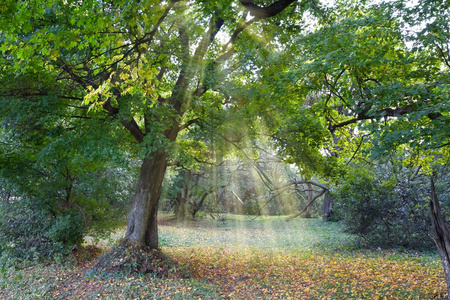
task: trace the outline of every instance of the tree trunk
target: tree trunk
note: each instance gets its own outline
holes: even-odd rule
[[[131,210],[129,216],[127,229],[125,237],[130,243],[140,245],[146,245],[154,248],[158,248],[158,239],[157,216],[160,193],[162,184],[167,166],[167,153],[152,153],[151,157],[144,159],[142,164],[139,178],[136,185],[136,189]]]
[[[186,197],[184,196],[182,191],[178,192],[176,200],[177,204],[176,210],[175,212],[176,218],[178,222],[182,222],[185,220],[186,212]]]
[[[323,209],[322,211],[323,221],[329,222],[331,218],[331,211],[332,207],[333,199],[329,194],[328,190],[327,192],[325,192],[323,203]]]
[[[306,183],[307,189],[307,203],[312,203],[313,199],[313,191],[311,183],[309,181]],[[311,211],[312,205],[307,205],[306,210],[304,213],[304,218],[311,218]]]
[[[200,203],[195,204],[195,205],[192,211],[192,218],[195,218],[196,213],[198,212],[203,205],[204,202],[206,198],[211,192],[211,190],[209,191],[204,193],[200,201],[198,202]]]
[[[447,285],[447,297],[450,297],[450,233],[447,227],[447,225],[442,215],[440,206],[435,190],[434,182],[432,178],[430,178],[431,188],[431,197],[430,204],[432,227],[432,235],[436,245],[443,264],[444,271]]]

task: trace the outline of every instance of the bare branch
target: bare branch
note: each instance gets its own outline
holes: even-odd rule
[[[329,190],[329,188],[325,185],[315,181],[307,180],[298,180],[295,178],[283,185],[278,187],[275,189],[274,190],[283,188],[287,186],[294,185],[306,184],[309,183],[320,188],[325,190]]]
[[[310,202],[308,202],[306,206],[298,213],[294,215],[287,218],[286,221],[288,221],[300,216],[305,212],[306,212],[309,207],[320,197],[328,190],[323,189],[318,195],[317,195],[312,198]]]
[[[355,157],[360,148],[361,147],[365,137],[367,136],[365,135],[364,134],[361,138],[361,140],[357,148],[354,152],[351,158],[350,159],[345,165],[348,165]]]

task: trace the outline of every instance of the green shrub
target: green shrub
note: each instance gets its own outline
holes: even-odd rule
[[[84,233],[86,228],[79,215],[71,211],[64,215],[53,215],[50,210],[45,209],[45,205],[35,203],[28,199],[17,199],[7,202],[0,202],[0,213],[2,217],[0,220],[0,264],[9,264],[18,261],[33,261],[61,257],[68,254],[78,245],[82,243]]]
[[[426,176],[411,176],[411,170],[400,165],[389,163],[379,164],[370,170],[360,166],[353,168],[346,178],[334,189],[335,206],[334,207],[335,217],[342,221],[347,232],[359,235],[369,247],[393,247],[426,248],[433,247],[433,242],[429,235],[430,226],[429,219],[428,197],[427,193],[428,183]]]
[[[82,242],[84,235],[88,234],[96,238],[107,236],[111,231],[124,224],[133,188],[132,173],[134,169],[116,168],[100,166],[93,171],[76,169],[70,172],[68,168],[63,169],[74,176],[66,176],[62,173],[49,168],[44,168],[42,172],[31,171],[31,167],[25,163],[19,169],[17,163],[15,169],[8,165],[0,171],[0,243],[0,258],[2,262],[28,261],[59,258],[64,257]]]
[[[245,201],[243,209],[245,215],[260,215],[261,213],[261,209],[258,199],[252,198]]]

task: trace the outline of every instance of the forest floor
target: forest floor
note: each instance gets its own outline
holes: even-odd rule
[[[140,267],[130,262],[129,271],[103,272],[94,266],[101,252],[107,251],[124,232],[119,230],[110,240],[88,244],[64,264],[34,264],[24,268],[10,268],[2,273],[0,279],[0,299],[442,299],[446,289],[444,276],[438,255],[434,253],[395,250],[391,249],[363,250],[354,247],[354,239],[344,233],[337,223],[325,223],[316,219],[296,219],[286,223],[285,217],[264,217],[256,219],[228,216],[227,219],[190,221],[179,224],[166,217],[160,219],[160,236],[161,252],[165,262],[163,272],[136,273],[131,271]]]

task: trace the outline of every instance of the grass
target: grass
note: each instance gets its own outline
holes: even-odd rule
[[[299,219],[287,222],[285,216],[277,217],[262,217],[255,220],[245,216],[229,216],[227,219],[219,221],[205,219],[200,222],[189,222],[177,225],[166,221],[162,223],[165,224],[161,242],[162,246],[173,247],[200,246],[207,245],[215,247],[226,246],[255,247],[265,249],[299,249],[308,250],[320,248],[337,250],[353,246],[353,240],[351,236],[344,234],[338,224],[334,223],[326,223],[316,219]]]
[[[160,221],[160,239],[162,252],[175,263],[166,278],[152,274],[101,274],[91,269],[92,262],[83,259],[68,265],[37,265],[20,270],[14,269],[4,270],[0,280],[0,299],[385,299],[426,299],[441,298],[445,291],[445,282],[439,257],[433,253],[400,252],[392,249],[380,249],[376,251],[361,250],[355,247],[354,238],[343,233],[338,223],[325,223],[316,219],[295,219],[287,223],[283,217],[265,217],[254,220],[243,216],[229,216],[218,221],[206,219],[199,221],[187,221],[183,224],[177,224],[164,216]],[[118,232],[111,240],[119,238],[124,232]],[[176,276],[179,268],[184,277]]]

